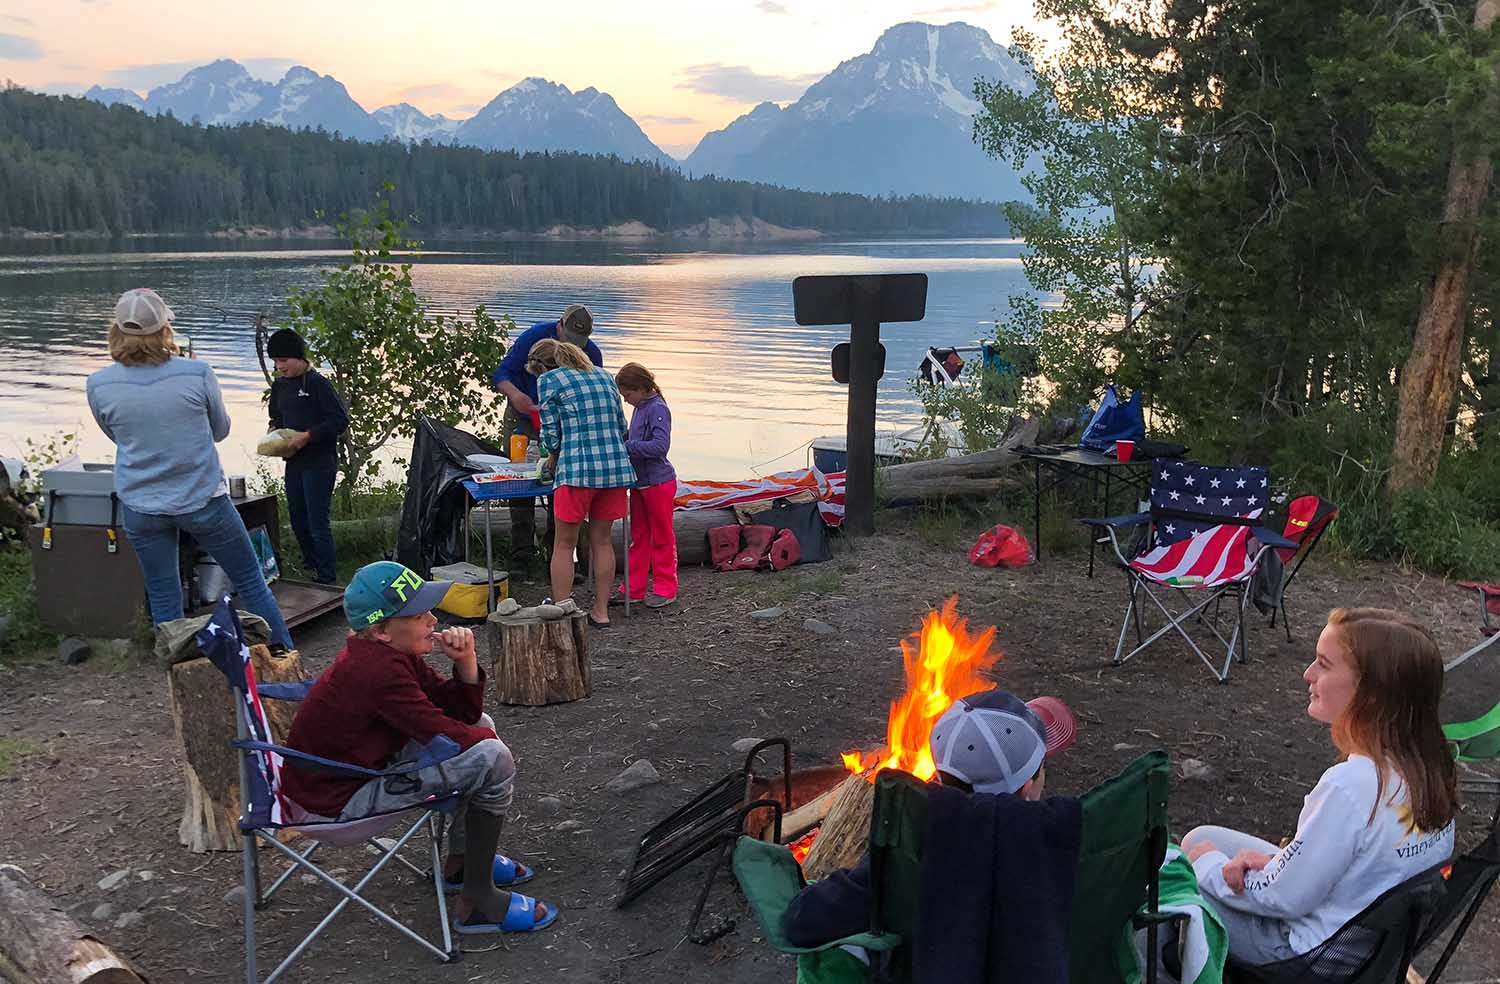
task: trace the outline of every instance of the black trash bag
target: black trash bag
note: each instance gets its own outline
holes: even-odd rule
[[[481,470],[468,465],[467,459],[470,454],[502,454],[498,448],[470,434],[426,417],[419,417],[407,477],[407,487],[398,530],[396,559],[423,578],[429,577],[432,568],[465,560],[465,516],[471,502],[460,482]]]
[[[783,500],[774,500],[770,508],[754,515],[754,523],[773,526],[777,531],[790,528],[798,542],[801,553],[800,564],[826,562],[832,558],[828,528],[821,516],[816,502],[794,503]]]

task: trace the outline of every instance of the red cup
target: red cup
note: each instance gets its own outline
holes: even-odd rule
[[[1118,462],[1125,463],[1130,461],[1133,453],[1135,442],[1131,440],[1117,440],[1115,443],[1115,450]]]
[[[541,426],[541,417],[539,411],[535,410],[530,412],[530,418],[533,428],[539,433]]]

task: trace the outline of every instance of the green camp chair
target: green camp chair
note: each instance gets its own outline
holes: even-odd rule
[[[1077,885],[1073,900],[1070,945],[1070,980],[1076,984],[1111,984],[1122,980],[1114,955],[1124,926],[1131,923],[1148,928],[1147,983],[1156,981],[1156,926],[1175,917],[1157,912],[1157,877],[1167,844],[1168,757],[1156,750],[1138,758],[1120,774],[1083,796],[1083,823]],[[870,836],[871,870],[874,893],[870,930],[812,950],[790,946],[781,927],[785,911],[804,884],[799,867],[787,848],[740,836],[734,854],[734,871],[770,944],[782,953],[803,954],[850,944],[891,954],[885,980],[911,982],[910,948],[902,946],[916,926],[927,805],[926,784],[905,773],[888,769],[877,776]]]

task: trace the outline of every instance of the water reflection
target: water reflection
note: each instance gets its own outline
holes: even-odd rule
[[[907,386],[926,345],[967,343],[980,336],[1010,293],[1027,290],[1014,241],[958,241],[862,241],[759,245],[523,241],[439,242],[414,259],[414,284],[436,310],[467,309],[482,304],[522,325],[552,317],[577,300],[591,307],[608,367],[638,360],[657,373],[675,416],[673,460],[687,477],[734,478],[804,463],[806,441],[844,428],[845,389],[829,377],[829,349],[847,338],[847,329],[796,327],[789,282],[803,274],[926,272],[930,278],[927,317],[922,323],[886,327],[887,373],[880,386],[881,425],[915,422],[919,410]],[[81,433],[85,457],[103,459],[113,451],[89,418],[83,391],[85,376],[106,363],[105,329],[114,297],[131,286],[154,285],[172,304],[197,356],[215,366],[235,425],[220,451],[231,472],[252,471],[254,443],[265,427],[264,381],[254,355],[252,326],[257,311],[282,316],[288,292],[317,284],[318,273],[344,256],[335,244],[179,242],[29,243],[0,258],[0,454],[19,452],[23,441],[70,428]]]

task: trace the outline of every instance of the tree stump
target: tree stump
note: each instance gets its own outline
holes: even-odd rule
[[[175,664],[169,668],[169,704],[182,756],[185,786],[185,804],[179,827],[179,841],[194,853],[240,849],[238,823],[241,807],[238,783],[239,753],[228,744],[236,737],[234,701],[222,673],[202,657]],[[258,683],[302,682],[307,678],[296,651],[273,657],[266,646],[253,646],[250,653]],[[297,707],[295,703],[265,699],[264,705],[274,741],[282,744],[289,732]]]
[[[874,798],[874,785],[865,775],[851,775],[839,787],[802,866],[804,876],[809,880],[820,879],[835,871],[852,868],[858,863],[868,848]]]
[[[498,701],[505,704],[534,706],[578,700],[591,695],[591,672],[585,611],[548,620],[494,614],[490,616],[490,644],[493,676]]]
[[[31,984],[144,984],[145,978],[122,957],[75,922],[32,885],[21,870],[11,865],[0,865],[0,980],[24,982]]]

